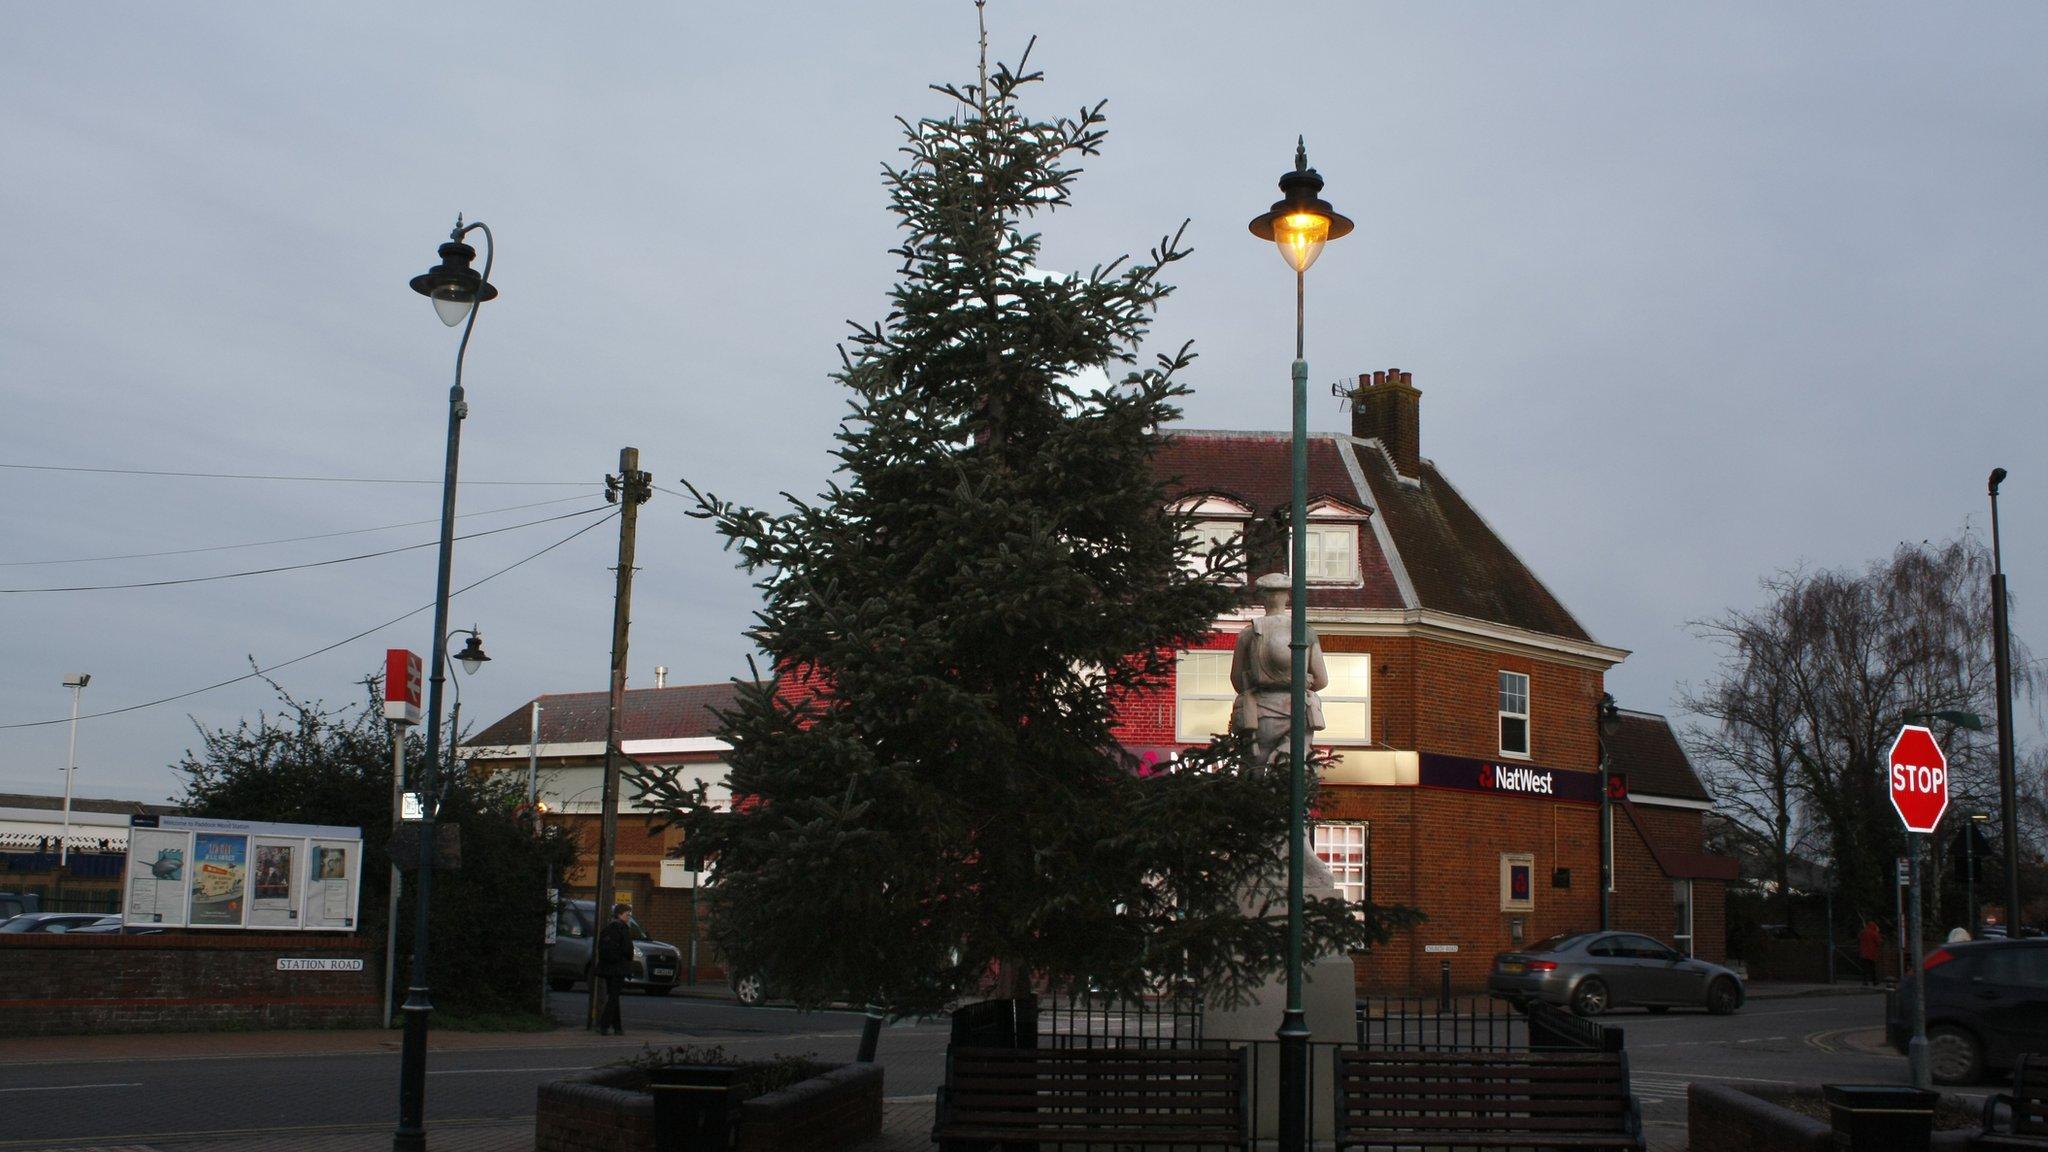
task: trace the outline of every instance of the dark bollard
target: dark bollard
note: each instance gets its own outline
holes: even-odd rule
[[[1447,959],[1440,962],[1440,994],[1439,1013],[1449,1014],[1452,1010],[1452,989],[1451,962]]]
[[[1926,1152],[1930,1148],[1934,1108],[1939,1095],[1932,1091],[1897,1085],[1830,1085],[1823,1085],[1824,1098],[1828,1106],[1836,1152]]]
[[[649,1087],[653,1105],[655,1152],[727,1152],[732,1147],[739,1114],[738,1078],[746,1069],[730,1065],[675,1065],[651,1070]]]

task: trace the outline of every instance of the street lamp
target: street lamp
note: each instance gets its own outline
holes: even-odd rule
[[[1307,648],[1306,595],[1307,539],[1306,494],[1307,461],[1306,430],[1307,369],[1303,349],[1305,274],[1328,241],[1348,234],[1354,225],[1318,196],[1325,182],[1307,163],[1304,141],[1298,138],[1294,169],[1279,179],[1282,198],[1248,224],[1253,235],[1274,242],[1297,277],[1295,358],[1292,365],[1291,603],[1290,788],[1288,874],[1288,940],[1286,1008],[1277,1035],[1280,1055],[1278,1131],[1282,1152],[1299,1152],[1307,1147],[1309,1031],[1303,1011],[1303,883],[1305,860],[1306,754],[1307,746],[1306,671]]]
[[[1980,935],[1981,921],[1974,893],[1974,845],[1977,835],[1977,827],[1989,821],[1989,814],[1982,812],[1971,812],[1964,828],[1966,848],[1966,901],[1970,922],[1970,934],[1973,939]]]
[[[459,629],[449,632],[446,639],[451,640],[454,635],[466,635],[468,638],[461,652],[455,654],[449,658],[461,666],[466,674],[473,675],[485,663],[491,659],[482,649],[479,631],[474,626],[468,630]],[[459,717],[461,704],[458,678],[450,676],[448,680],[454,695],[452,704],[448,738],[452,760],[454,750],[460,739]]]
[[[76,764],[76,741],[78,716],[82,691],[90,682],[90,675],[85,673],[73,673],[64,675],[63,684],[73,690],[73,700],[70,722],[69,750],[67,760],[62,830],[60,838],[60,867],[68,863],[68,845],[73,786]]]
[[[2003,826],[2006,916],[2008,932],[2016,938],[2023,919],[2018,877],[2017,797],[2015,776],[2008,596],[2001,562],[1998,511],[1999,486],[2008,474],[2001,466],[1990,473],[1988,482],[1994,567],[1991,581],[1995,670],[1997,685],[1997,729],[1999,779]]]
[[[429,917],[438,799],[441,700],[447,661],[447,627],[461,421],[468,415],[462,383],[463,360],[476,320],[478,304],[495,298],[498,290],[488,282],[494,256],[494,237],[483,222],[464,224],[459,216],[449,240],[438,248],[440,263],[409,282],[413,290],[430,298],[441,321],[451,327],[467,321],[457,352],[454,381],[450,393],[433,627],[434,644],[420,786],[421,806],[417,897],[411,982],[405,1003],[400,1082],[400,1118],[392,1140],[395,1152],[424,1152],[426,1144],[424,1124],[425,1062],[430,1002],[428,966]],[[486,244],[485,266],[480,274],[470,266],[477,253],[463,238],[471,231],[482,231]]]
[[[1602,931],[1608,930],[1611,925],[1612,869],[1612,818],[1611,759],[1608,740],[1620,732],[1621,720],[1618,707],[1611,694],[1603,693],[1595,708],[1600,798],[1599,820],[1600,861],[1598,882],[1600,886],[1599,905],[1600,911],[1599,924]]]

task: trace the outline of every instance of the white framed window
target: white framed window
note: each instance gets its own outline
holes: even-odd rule
[[[1530,756],[1530,741],[1529,737],[1530,681],[1528,675],[1501,670],[1498,675],[1500,749],[1502,756],[1525,757]]]
[[[1188,651],[1178,654],[1176,674],[1176,738],[1183,743],[1206,743],[1215,735],[1229,730],[1236,693],[1230,682],[1231,651]]]
[[[1187,571],[1199,575],[1209,571],[1210,558],[1220,551],[1241,545],[1245,522],[1237,520],[1200,520],[1183,531],[1183,536],[1190,544],[1190,549],[1182,560]],[[1249,580],[1248,572],[1242,579]]]
[[[1351,523],[1323,524],[1313,522],[1308,525],[1306,544],[1307,555],[1306,578],[1308,582],[1320,584],[1347,584],[1358,582],[1357,547],[1357,526]]]
[[[1500,858],[1500,910],[1504,912],[1525,912],[1534,910],[1534,856],[1529,853],[1501,853]]]
[[[1362,822],[1315,823],[1312,828],[1313,853],[1333,872],[1339,893],[1347,902],[1356,906],[1361,917],[1371,896],[1370,871],[1370,825]]]
[[[1324,659],[1330,682],[1320,692],[1326,727],[1312,736],[1316,743],[1353,743],[1370,744],[1372,739],[1371,684],[1371,656],[1363,653],[1326,653]]]

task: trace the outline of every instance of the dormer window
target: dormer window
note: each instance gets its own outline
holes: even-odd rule
[[[1182,562],[1188,571],[1199,574],[1209,570],[1212,557],[1222,550],[1241,547],[1245,530],[1252,514],[1250,507],[1225,497],[1212,495],[1185,499],[1171,506],[1173,512],[1198,518],[1183,530],[1183,537],[1191,545]],[[1248,582],[1248,575],[1237,582]]]
[[[1359,562],[1359,528],[1369,514],[1366,510],[1331,499],[1322,499],[1308,506],[1306,578],[1309,584],[1357,586],[1361,581]]]

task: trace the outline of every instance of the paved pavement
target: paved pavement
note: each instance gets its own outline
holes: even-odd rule
[[[1901,1078],[1904,1062],[1885,1046],[1871,990],[1855,985],[1751,985],[1752,1010],[1733,1017],[1620,1015],[1613,1022],[1627,1027],[1636,1089],[1644,1101],[1652,1150],[1683,1152],[1685,1087],[1695,1080],[1847,1078],[1883,1082]],[[796,1042],[835,1059],[850,1045],[852,1018],[841,1012],[823,1018],[716,1004],[663,1004],[635,999],[631,1004],[647,1025],[622,1040],[596,1037],[573,1027],[546,1033],[432,1033],[430,1068],[441,1076],[429,1102],[455,1111],[430,1114],[428,1146],[436,1152],[531,1152],[532,1118],[478,1107],[464,1114],[456,1086],[500,1081],[486,1072],[526,1073],[538,1080],[638,1051],[644,1042],[704,1041],[710,1020],[734,1033],[709,1038],[736,1048]],[[107,1081],[150,1078],[199,1061],[242,1083],[223,1089],[260,1095],[272,1083],[318,1093],[316,1069],[365,1057],[386,1068],[399,1048],[399,1033],[376,1030],[0,1038],[0,1116],[11,1116],[33,1099],[44,1109],[82,1105],[69,1091],[120,1087]],[[379,1152],[390,1147],[391,1123],[289,1123],[307,1112],[284,1108],[275,1127],[250,1127],[252,1112],[238,1100],[235,1115],[219,1114],[217,1132],[197,1123],[129,1125],[178,1135],[128,1135],[75,1139],[10,1140],[0,1125],[0,1152],[61,1149],[65,1152]],[[890,1091],[882,1134],[862,1145],[858,1152],[927,1152],[942,1027],[910,1027],[884,1039]],[[562,997],[556,1013],[574,1017],[573,997]],[[162,1071],[118,1069],[162,1062]],[[45,1079],[42,1087],[14,1087],[26,1079]],[[64,1068],[77,1083],[53,1079]]]

